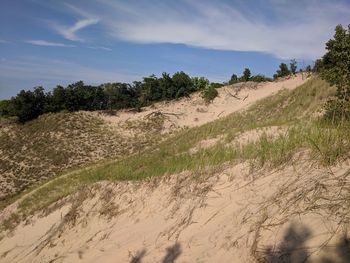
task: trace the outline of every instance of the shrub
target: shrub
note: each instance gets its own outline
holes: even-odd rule
[[[257,82],[259,82],[272,81],[272,79],[267,77],[263,75],[257,74],[259,75],[252,76],[250,79],[250,81]]]
[[[209,80],[207,78],[201,77],[194,77],[193,76],[192,81],[194,88],[196,91],[203,90],[209,86]]]
[[[238,76],[236,74],[232,74],[232,75],[229,82],[230,85],[238,82]]]
[[[218,92],[216,88],[218,83],[212,83],[209,87],[204,90],[202,94],[203,99],[208,103],[212,102],[218,95]]]
[[[350,120],[350,101],[348,101],[340,100],[336,98],[334,99],[329,99],[325,105],[325,113],[324,117],[329,120],[335,121],[338,120]]]
[[[12,105],[10,100],[1,100],[0,103],[0,117],[9,116],[13,112]]]

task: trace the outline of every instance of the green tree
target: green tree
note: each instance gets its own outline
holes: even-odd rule
[[[290,70],[293,75],[295,75],[297,70],[297,61],[294,59],[292,59],[290,63]]]
[[[160,88],[162,91],[162,99],[165,100],[169,100],[173,99],[176,93],[176,89],[175,91],[174,88],[172,77],[168,73],[164,72],[163,74],[162,72],[162,76],[159,80],[160,84]]]
[[[9,100],[1,100],[0,103],[0,117],[3,116],[9,116],[13,115],[13,105],[11,101]]]
[[[279,66],[279,68],[276,73],[275,75],[274,73],[274,79],[278,78],[279,77],[284,77],[289,75],[290,74],[290,70],[288,68],[287,64],[283,63],[282,62]]]
[[[194,91],[195,91],[191,78],[185,73],[182,70],[181,72],[177,72],[173,75],[172,79],[174,88],[176,92],[175,97],[173,98],[178,98],[180,97],[187,96]]]
[[[319,73],[322,71],[323,67],[323,60],[321,59],[317,59],[315,62],[313,69],[314,72]]]
[[[249,68],[245,68],[243,72],[243,74],[241,78],[243,79],[241,80],[245,82],[249,81],[251,76],[251,72]]]
[[[66,104],[67,100],[66,95],[66,89],[63,87],[59,85],[53,89],[50,100],[50,111],[55,112],[57,112],[66,109]]]
[[[336,98],[329,101],[326,105],[326,116],[327,116],[333,119],[350,119],[350,25],[348,26],[348,30],[344,29],[341,24],[335,28],[335,33],[333,39],[330,39],[326,44],[326,53],[323,57],[321,76],[331,84],[337,86]]]
[[[154,101],[158,101],[161,100],[162,96],[162,91],[160,87],[160,83],[158,79],[155,75],[151,75],[151,76],[143,78],[142,86],[141,91],[140,97],[141,105],[144,106],[148,105]],[[173,94],[170,95],[173,96]],[[169,91],[172,92],[174,91]]]
[[[26,91],[22,90],[17,96],[11,99],[11,103],[13,104],[13,110],[14,115],[18,117],[18,121],[22,123],[27,122],[25,121],[31,120],[38,117],[39,115],[43,114],[46,106],[46,95],[42,87],[36,87],[33,92],[31,91]]]
[[[232,75],[229,82],[230,85],[238,82],[238,76],[236,74],[232,74]]]

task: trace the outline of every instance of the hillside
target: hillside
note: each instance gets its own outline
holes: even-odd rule
[[[115,160],[128,155],[138,153],[149,147],[154,145],[171,133],[182,129],[197,126],[227,115],[242,108],[259,99],[270,95],[284,88],[292,89],[304,82],[301,75],[282,82],[258,84],[248,83],[243,88],[238,84],[220,89],[218,98],[211,104],[205,104],[199,93],[195,93],[191,97],[174,101],[160,103],[144,108],[142,112],[120,111],[113,114],[93,112],[60,113],[43,115],[37,119],[23,125],[7,122],[0,123],[0,200],[6,197],[20,192],[34,184],[47,180],[67,169],[84,165],[93,162],[109,159]]]
[[[70,159],[80,160],[78,144],[92,147],[98,152],[116,138],[124,136],[96,158],[87,158],[72,165],[59,163],[60,170],[79,164],[86,164],[109,157],[109,161],[70,170],[38,186],[33,186],[12,200],[12,204],[3,209],[0,216],[2,227],[0,246],[0,262],[175,262],[275,262],[346,262],[350,260],[348,232],[349,214],[350,129],[346,123],[336,127],[319,118],[325,101],[334,94],[334,89],[316,76],[304,81],[300,75],[294,78],[258,86],[233,86],[221,88],[213,104],[205,105],[197,93],[180,101],[156,104],[140,113],[120,112],[115,116],[107,116],[96,113],[46,115],[22,128],[27,129],[46,118],[79,116],[67,126],[72,128],[74,123],[84,123],[83,136],[71,138],[67,145],[72,145]],[[152,143],[138,151],[135,147],[141,143],[137,139],[134,147],[125,151],[125,139],[136,134],[144,134],[145,141]],[[151,118],[155,117],[158,129],[134,128]],[[68,138],[55,136],[64,141],[57,141],[57,153],[62,151]],[[75,129],[68,129],[63,120],[64,133],[74,134]],[[26,141],[35,141],[33,136],[24,137]],[[136,130],[127,136],[130,127]],[[3,134],[11,133],[3,127]],[[42,124],[34,127],[38,131]],[[100,138],[100,142],[90,138]]]

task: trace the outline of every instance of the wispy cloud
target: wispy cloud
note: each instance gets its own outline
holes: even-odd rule
[[[29,44],[40,46],[55,47],[75,47],[74,45],[70,45],[62,43],[52,42],[44,40],[26,40],[25,42]]]
[[[0,40],[0,44],[8,44],[9,42],[5,40],[1,39]]]
[[[85,18],[77,21],[74,25],[70,26],[68,26],[57,24],[53,24],[53,28],[61,35],[66,39],[68,40],[75,41],[84,41],[82,38],[77,35],[78,31],[83,29],[89,26],[97,24],[99,20],[95,18]]]
[[[89,49],[97,50],[112,51],[112,49],[107,47],[101,46],[88,46]]]
[[[101,23],[105,25],[110,34],[117,39],[127,41],[139,43],[179,43],[197,47],[222,50],[247,51],[263,52],[272,54],[279,58],[302,58],[313,59],[320,56],[324,53],[324,44],[333,33],[334,27],[339,23],[347,23],[346,18],[350,16],[350,9],[346,2],[325,0],[321,1],[312,0],[308,1],[302,0],[294,2],[273,0],[265,1],[237,1],[230,4],[226,1],[196,1],[182,0],[166,3],[157,0],[147,1],[128,2],[111,0],[99,0],[104,8],[84,10],[101,18]]]

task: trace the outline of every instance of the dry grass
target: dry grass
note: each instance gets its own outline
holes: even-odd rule
[[[49,179],[67,169],[102,160],[111,159],[118,159],[126,155],[138,152],[160,141],[159,130],[163,124],[161,119],[125,123],[123,127],[117,129],[108,124],[96,115],[86,112],[78,112],[76,113],[61,113],[44,115],[24,125],[19,125],[9,121],[0,123],[0,200],[20,192],[32,185]],[[132,131],[136,136],[123,133],[126,129]]]

